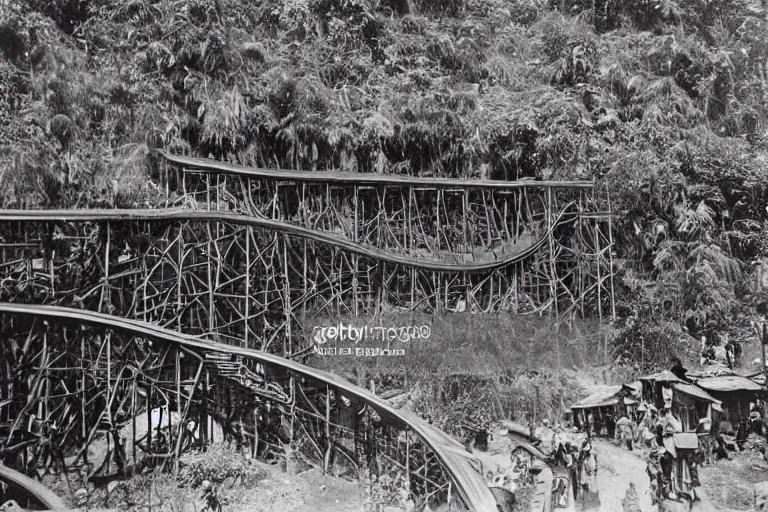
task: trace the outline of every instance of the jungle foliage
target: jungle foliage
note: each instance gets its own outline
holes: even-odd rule
[[[766,255],[768,55],[768,19],[764,0],[589,0],[266,0],[258,3],[227,0],[0,0],[0,181],[0,198],[5,207],[131,206],[157,203],[156,164],[150,156],[153,148],[259,166],[458,177],[596,179],[617,216],[619,323],[615,357],[630,364],[660,362],[646,359],[637,339],[673,354],[692,344],[690,337],[725,330],[749,301],[745,265]]]

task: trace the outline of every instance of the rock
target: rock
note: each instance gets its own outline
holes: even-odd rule
[[[320,485],[319,489],[321,492],[325,492],[327,490],[327,486],[325,485],[321,486]]]
[[[107,488],[107,492],[110,493],[114,492],[116,488],[120,487],[121,482],[117,481],[112,481],[108,483]]]

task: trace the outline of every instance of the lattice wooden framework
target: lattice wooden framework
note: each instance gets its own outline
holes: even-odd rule
[[[0,458],[5,465],[40,479],[50,475],[76,479],[78,471],[93,483],[129,475],[142,468],[166,464],[177,470],[180,453],[194,445],[210,443],[219,423],[222,433],[256,455],[284,455],[286,445],[296,455],[328,472],[367,479],[385,474],[401,475],[415,504],[453,503],[451,510],[496,511],[495,500],[474,465],[478,462],[461,445],[417,418],[396,410],[370,393],[338,377],[274,355],[202,340],[143,322],[66,308],[2,303],[0,308],[3,336],[0,370]]]
[[[384,255],[391,254],[431,265],[420,268],[413,265],[381,266],[382,280],[370,279],[370,270],[352,258],[339,257],[340,275],[357,276],[356,285],[349,287],[352,297],[337,304],[337,313],[355,314],[363,308],[386,304],[408,309],[420,308],[430,310],[455,308],[459,304],[472,311],[485,312],[500,310],[523,312],[550,310],[556,314],[590,309],[601,317],[613,310],[610,213],[598,211],[593,182],[582,181],[561,182],[465,180],[255,169],[206,160],[162,154],[171,168],[165,173],[168,187],[174,186],[198,209],[238,212],[245,215],[271,219],[331,234]]]
[[[0,314],[5,311],[0,371],[0,458],[29,475],[84,465],[97,480],[144,464],[171,463],[193,438],[205,445],[216,418],[228,433],[259,454],[277,453],[287,444],[322,468],[360,473],[404,472],[414,500],[460,501],[473,510],[496,510],[487,488],[467,462],[472,458],[448,437],[344,381],[269,353],[296,357],[311,347],[301,341],[309,328],[324,320],[376,313],[383,309],[548,312],[565,321],[576,314],[606,316],[613,312],[610,214],[599,211],[592,182],[490,182],[259,170],[163,154],[169,208],[141,210],[0,211]],[[150,427],[160,411],[170,411],[179,426],[195,418],[194,430],[168,428],[158,439]],[[147,421],[150,434],[144,441],[135,438],[137,421]],[[50,318],[48,325],[29,321],[29,315]],[[2,300],[47,306],[6,305]],[[121,438],[131,449],[114,448]]]
[[[321,322],[378,313],[384,307],[427,311],[442,310],[550,312],[565,320],[576,314],[606,316],[613,310],[610,216],[596,211],[593,184],[588,182],[488,182],[252,170],[227,165],[168,156],[179,176],[165,182],[183,192],[169,209],[147,210],[0,211],[0,248],[3,258],[0,287],[14,287],[10,295],[29,302],[75,306],[155,323],[191,334],[203,334],[223,342],[286,354],[298,351],[306,331]]]

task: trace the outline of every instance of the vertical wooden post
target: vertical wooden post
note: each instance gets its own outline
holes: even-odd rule
[[[43,370],[43,374],[45,379],[45,383],[46,389],[43,400],[39,402],[38,412],[38,416],[44,423],[48,418],[48,406],[49,374],[48,368],[50,356],[48,352],[48,346],[47,339],[48,327],[43,332],[43,348],[41,358],[41,366]]]
[[[599,220],[596,219],[593,223],[594,242],[596,254],[595,255],[596,262],[597,282],[598,308],[598,313],[601,326],[603,322],[602,295],[602,277],[600,265],[601,261],[601,246],[599,240]]]
[[[181,385],[181,352],[177,347],[175,355],[175,376],[176,398],[176,410],[179,422],[174,461],[174,477],[178,477],[180,450],[185,431],[185,424],[184,426],[185,415],[181,405],[182,400]],[[174,427],[172,423],[172,419],[169,407],[169,431],[171,434],[171,445],[173,441],[173,433]]]
[[[327,473],[329,468],[332,445],[330,434],[330,386],[326,386],[326,395],[325,428],[325,434],[327,445],[326,452],[324,458],[324,473],[328,474]]]
[[[99,312],[103,312],[103,309],[105,300],[109,301],[108,300],[109,278],[109,261],[111,238],[110,228],[110,224],[108,221],[106,224],[106,246],[104,260],[105,269],[104,284],[102,288],[101,298],[99,304]]]
[[[406,241],[406,249],[410,251],[410,250],[414,249],[413,244],[413,232],[412,228],[413,222],[413,216],[412,205],[413,187],[409,186],[407,189],[408,197],[407,206],[406,229],[407,236]]]
[[[307,314],[308,288],[308,243],[306,237],[303,241],[303,287],[302,310],[302,325],[306,330]]]
[[[52,251],[48,261],[49,265],[49,273],[51,285],[51,292],[52,296],[55,296],[55,276],[54,265],[55,251]],[[7,261],[6,259],[2,261]]]
[[[245,230],[246,239],[245,250],[245,258],[246,262],[245,275],[245,290],[244,297],[245,301],[244,308],[244,336],[243,341],[244,347],[249,348],[249,339],[250,301],[250,269],[251,265],[250,256],[250,244],[252,233],[252,228],[248,225]]]
[[[303,240],[303,287],[302,310],[302,325],[306,329],[307,316],[308,284],[308,278],[307,274],[308,268],[308,243],[306,237]],[[305,227],[310,227],[308,222],[306,220],[307,215],[306,196],[306,183],[302,183],[302,197],[301,201],[302,215],[305,219],[304,223]]]
[[[252,445],[252,458],[255,459],[258,457],[259,449],[259,414],[261,409],[259,404],[253,410],[254,433],[254,437]]]
[[[465,189],[463,194],[462,201],[462,217],[463,233],[464,251],[467,252],[471,251],[471,249],[468,238],[468,222],[467,215],[468,217],[469,199],[469,194],[468,189]]]
[[[388,292],[386,289],[386,273],[387,265],[385,261],[381,263],[382,272],[382,276],[380,294],[379,304],[377,310],[380,314],[383,309],[384,304],[388,299]]]
[[[760,344],[761,356],[762,372],[765,379],[765,385],[768,384],[768,362],[766,359],[766,348],[768,345],[768,331],[766,328],[765,320],[762,320],[760,324],[759,342]],[[763,417],[766,417],[766,413],[768,413],[768,403],[763,399]]]
[[[211,299],[215,301],[215,297],[214,290],[217,290],[221,284],[221,277],[222,261],[217,257],[216,262],[214,285],[211,289]],[[218,312],[216,306],[212,307],[209,321],[211,328],[210,330],[212,335],[215,329],[216,333],[215,338],[218,339]],[[221,211],[222,203],[221,197],[222,183],[222,176],[217,174],[216,177],[216,212]],[[220,256],[218,243],[221,237],[222,225],[218,220],[215,223],[215,236],[217,256]]]
[[[436,204],[436,237],[436,250],[439,251],[441,247],[442,230],[441,227],[441,219],[440,212],[444,202],[444,192],[442,188],[437,188],[436,195],[437,193]],[[448,247],[449,251],[453,247]]]
[[[612,254],[613,252],[614,242],[612,234],[612,215],[610,197],[610,193],[606,184],[607,205],[608,209],[608,224],[609,246],[608,250],[609,266],[610,291],[611,295],[610,299],[611,301],[611,313],[612,319],[616,319],[615,298],[613,262]]]
[[[85,351],[85,337],[83,332],[80,337],[81,344],[80,349],[81,382],[80,400],[82,423],[82,429],[81,434],[84,443],[87,440],[88,436],[86,408],[85,410],[87,401],[86,396],[86,383],[87,375],[85,366],[86,362]],[[87,449],[83,451],[84,457],[84,463],[88,463]]]
[[[289,433],[290,437],[290,441],[293,442],[295,435],[295,414],[296,392],[296,388],[295,377],[293,373],[291,373],[289,384],[290,390],[291,403],[290,426]]]
[[[137,460],[136,437],[136,429],[137,423],[136,419],[138,414],[138,409],[136,401],[136,381],[134,380],[131,387],[132,393],[131,417],[132,435],[132,454],[133,464],[136,468]]]
[[[504,233],[506,236],[506,242],[509,243],[512,239],[511,233],[509,229],[509,196],[504,196],[503,215],[503,221]]]
[[[177,390],[178,396],[177,407],[177,411],[179,415],[179,433],[176,441],[174,463],[174,477],[178,476],[179,462],[183,440],[186,434],[186,422],[195,392],[199,386],[202,373],[205,366],[204,360],[201,360],[195,375],[190,394],[183,409],[181,408],[180,369],[180,365],[177,365]],[[177,350],[177,361],[179,361],[179,353]]]
[[[106,411],[109,424],[111,429],[113,426],[113,420],[111,410],[112,397],[114,392],[112,387],[111,356],[111,332],[107,330],[106,337],[106,357],[107,365],[107,395],[106,399],[107,407]],[[111,438],[107,435],[107,439]]]
[[[447,310],[449,306],[448,290],[449,286],[448,275],[446,274],[441,273],[440,276],[441,282],[444,283],[444,309]]]
[[[203,381],[203,387],[201,399],[200,418],[200,422],[202,433],[202,439],[204,448],[207,448],[209,441],[213,437],[209,435],[209,425],[208,402],[208,396],[210,384],[210,375],[207,369],[205,369],[205,378]]]
[[[183,330],[182,323],[183,300],[182,279],[184,254],[184,239],[183,235],[185,223],[181,222],[179,224],[178,249],[177,280],[177,328],[180,333]]]
[[[284,338],[283,354],[289,355],[292,351],[292,310],[291,291],[289,274],[287,247],[289,240],[287,235],[283,235],[282,241],[283,243],[283,261],[284,305],[286,328],[286,335]]]
[[[406,436],[406,447],[405,466],[405,470],[406,486],[410,495],[411,491],[411,464],[410,441],[410,429],[406,428],[405,432]]]
[[[212,251],[212,241],[213,235],[211,227],[211,222],[207,220],[206,224],[208,237],[206,243],[207,280],[208,290],[208,325],[207,327],[209,335],[212,335],[214,330],[214,317],[215,313],[214,296],[214,290],[212,274],[212,262],[213,258]],[[211,209],[211,185],[210,174],[206,174],[207,187],[206,188],[206,200],[208,204],[209,212]]]
[[[576,239],[581,246],[579,249],[579,256],[577,264],[578,278],[578,285],[579,289],[578,294],[579,305],[583,319],[585,315],[585,302],[584,293],[585,295],[584,278],[585,272],[584,265],[586,264],[584,256],[583,256],[585,245],[583,230],[584,219],[581,217],[584,210],[584,193],[580,189],[579,194],[579,205],[578,207],[579,217],[577,221],[578,231],[578,236]]]
[[[151,403],[152,395],[152,388],[151,383],[147,389],[147,428],[147,454],[151,453],[152,447],[152,419],[151,415],[152,411],[152,401]]]
[[[546,189],[546,201],[547,205],[546,216],[546,227],[548,235],[550,278],[550,291],[552,298],[555,317],[559,314],[558,303],[558,289],[557,285],[558,281],[556,263],[555,246],[553,232],[553,224],[554,222],[552,208],[554,199],[552,192],[552,187],[548,186]]]
[[[352,281],[353,301],[353,314],[356,318],[358,315],[358,268],[359,258],[357,254],[353,254],[353,270]],[[359,189],[358,185],[354,185],[354,197],[353,199],[354,203],[353,236],[353,241],[357,244],[359,237],[359,197],[358,199]]]

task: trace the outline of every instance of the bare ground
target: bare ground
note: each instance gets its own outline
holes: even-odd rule
[[[694,508],[694,512],[744,512],[753,510],[753,485],[759,482],[768,481],[768,466],[758,452],[748,451],[736,454],[731,454],[732,460],[726,460],[716,461],[713,466],[705,467],[700,471],[701,489],[712,505],[710,509],[703,508],[699,510]]]
[[[599,508],[586,507],[581,510],[592,512],[619,512],[623,510],[622,502],[631,482],[635,486],[639,499],[640,507],[643,512],[656,512],[657,507],[652,505],[649,490],[650,482],[645,471],[647,463],[635,452],[630,452],[607,441],[601,440],[595,440],[594,445],[598,463],[598,486],[600,502]]]

